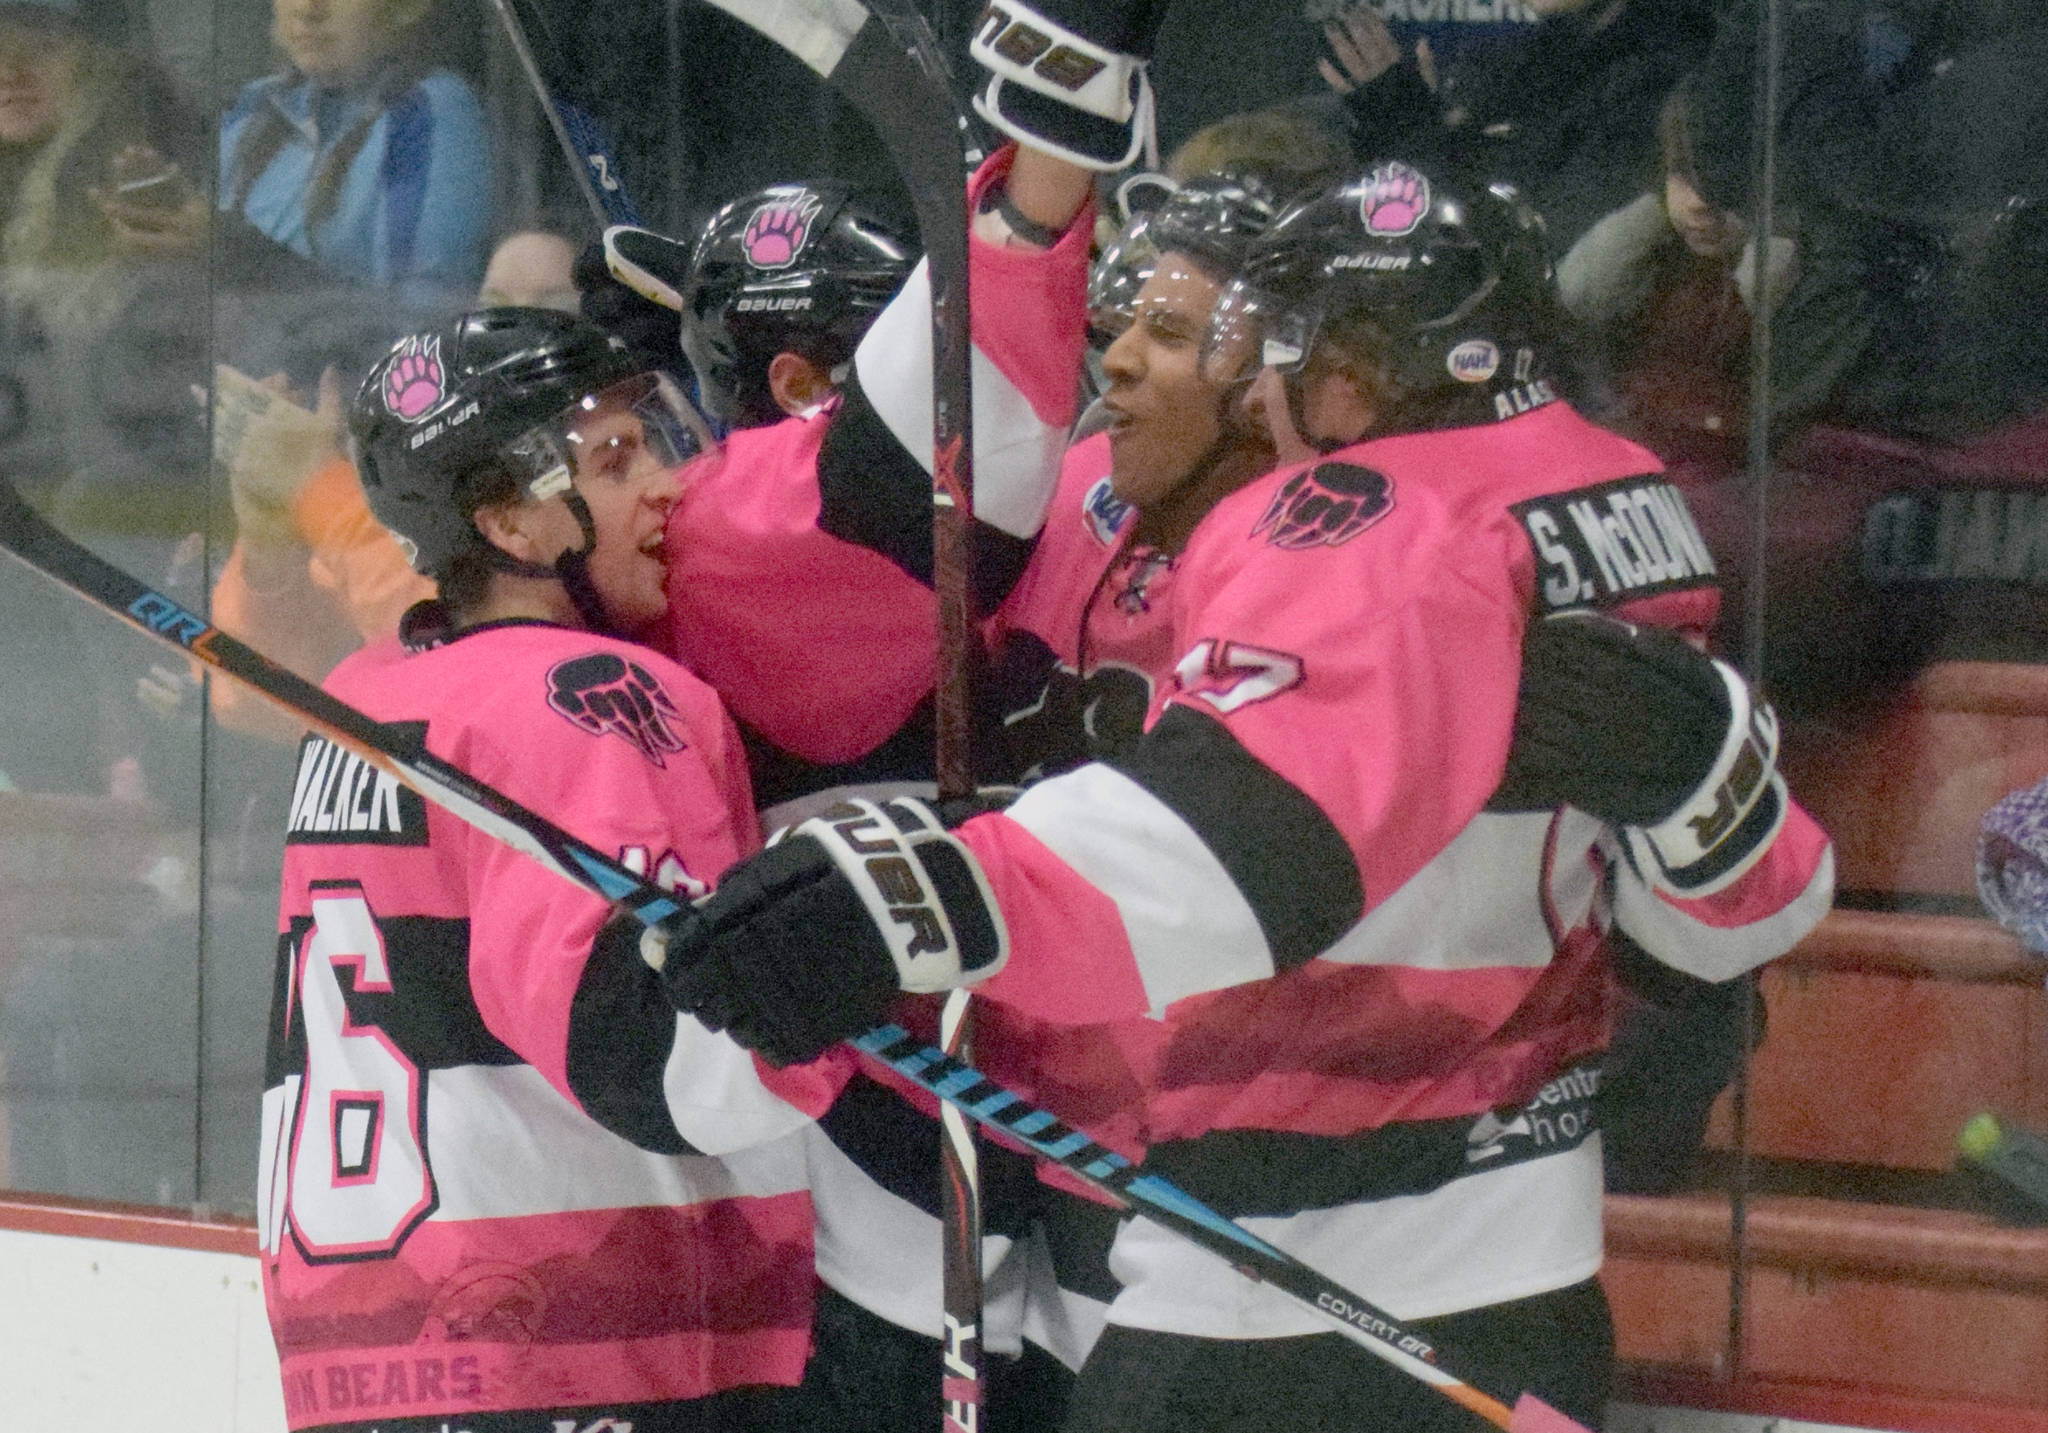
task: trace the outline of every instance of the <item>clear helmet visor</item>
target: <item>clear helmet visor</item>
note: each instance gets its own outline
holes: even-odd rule
[[[1102,349],[1130,327],[1136,312],[1138,294],[1155,269],[1160,256],[1148,233],[1151,215],[1147,211],[1132,218],[1091,268],[1088,289],[1088,309],[1092,344]]]
[[[715,453],[718,445],[709,426],[669,375],[652,369],[583,396],[550,419],[526,431],[508,445],[508,451],[531,475],[524,484],[527,495],[537,500],[557,495],[577,481],[625,480],[647,471],[650,465],[671,475],[697,459]]]
[[[1287,302],[1241,277],[1228,284],[1215,306],[1203,344],[1203,372],[1208,381],[1220,383],[1257,368],[1268,367],[1287,373],[1298,372],[1310,354],[1320,325],[1319,311]]]

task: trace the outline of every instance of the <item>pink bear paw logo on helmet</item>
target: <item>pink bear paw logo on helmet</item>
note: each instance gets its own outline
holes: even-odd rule
[[[408,422],[417,420],[437,403],[443,395],[443,373],[439,358],[439,338],[410,338],[402,344],[386,372],[383,384],[383,398],[390,412]]]
[[[756,269],[778,269],[790,266],[800,253],[808,237],[811,221],[821,204],[815,196],[805,193],[788,200],[780,200],[764,204],[751,217],[741,240],[749,262]]]
[[[1393,161],[1375,166],[1362,187],[1360,211],[1368,232],[1381,236],[1401,236],[1412,232],[1420,223],[1430,205],[1429,180],[1408,165]]]

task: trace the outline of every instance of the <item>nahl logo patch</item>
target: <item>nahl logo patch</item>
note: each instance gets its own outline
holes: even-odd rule
[[[1090,487],[1082,503],[1083,516],[1090,532],[1103,546],[1114,546],[1133,510],[1131,504],[1116,497],[1111,478],[1103,477]]]
[[[1327,461],[1295,475],[1281,487],[1249,534],[1253,537],[1265,535],[1272,546],[1286,550],[1299,550],[1321,545],[1336,546],[1349,541],[1379,520],[1393,505],[1393,480],[1378,471],[1355,464]]]
[[[1639,476],[1534,499],[1511,508],[1524,525],[1540,562],[1539,592],[1546,611],[1608,606],[1642,597],[1706,585],[1716,581],[1717,568],[1678,488],[1658,477]]]
[[[322,737],[308,735],[301,744],[296,778],[287,823],[286,844],[356,844],[422,846],[428,843],[428,820],[424,799],[389,774],[370,765],[364,758]],[[426,725],[415,722],[409,729],[423,738]],[[396,724],[402,732],[409,724]]]
[[[576,726],[594,735],[615,734],[636,747],[657,767],[665,767],[665,755],[684,751],[686,744],[671,724],[680,712],[652,672],[611,652],[597,652],[557,664],[547,675],[549,706]]]

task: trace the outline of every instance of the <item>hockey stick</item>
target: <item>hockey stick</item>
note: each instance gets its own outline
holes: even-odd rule
[[[944,60],[920,11],[904,0],[723,0],[711,1],[805,63],[868,121],[888,150],[915,206],[931,289],[933,340],[933,581],[939,628],[934,693],[936,783],[942,801],[973,795],[971,657],[977,629],[972,586],[973,439],[971,434],[969,283],[966,194],[968,128]],[[982,1342],[983,1290],[979,1159],[973,1127],[951,1106],[941,1107],[941,1222],[943,1233],[943,1429],[975,1429],[984,1395]],[[966,990],[950,993],[941,1016],[942,1043],[949,1054],[970,1057],[973,1019]]]
[[[609,856],[425,749],[417,729],[381,724],[236,640],[60,533],[0,480],[0,549],[92,604],[169,647],[241,683],[467,823],[527,854],[562,877],[620,904],[649,925],[679,910],[681,902]],[[1013,1138],[1166,1229],[1222,1256],[1247,1276],[1262,1280],[1316,1312],[1365,1347],[1509,1433],[1587,1433],[1529,1393],[1484,1391],[1444,1369],[1434,1347],[1366,1300],[1222,1216],[1160,1176],[1150,1174],[941,1051],[920,1046],[896,1027],[881,1027],[850,1042],[977,1121]]]
[[[568,162],[580,192],[592,212],[600,231],[611,225],[637,225],[642,221],[624,186],[603,129],[594,118],[572,104],[555,96],[537,61],[526,30],[514,7],[514,0],[491,0],[518,62]]]

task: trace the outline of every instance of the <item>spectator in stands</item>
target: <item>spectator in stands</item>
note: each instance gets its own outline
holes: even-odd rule
[[[406,284],[469,294],[481,277],[488,235],[492,179],[491,150],[481,107],[467,82],[423,56],[431,0],[274,0],[273,36],[288,62],[282,71],[247,85],[222,123],[218,207],[336,276],[380,284]]]
[[[2037,955],[2048,956],[2048,780],[2009,794],[1991,807],[1983,817],[1976,853],[1976,877],[1979,895],[1987,912],[2018,936],[2027,949]]]
[[[498,243],[487,266],[477,298],[479,306],[519,306],[542,307],[573,314],[579,311],[580,297],[576,276],[577,250],[571,241],[554,232],[534,230],[515,232]]]
[[[185,202],[189,192],[179,181],[178,158],[189,164],[204,153],[200,126],[155,72],[120,49],[112,26],[87,12],[81,0],[11,0],[0,6],[0,261],[13,289],[61,269],[75,288],[78,274],[114,260],[153,252],[134,220]]]
[[[128,218],[176,208],[187,194],[178,160],[205,162],[204,124],[177,102],[160,75],[122,48],[118,15],[81,0],[0,3],[0,454],[9,480],[72,525],[145,540],[119,554],[163,582],[175,536],[203,504],[204,457],[190,415],[189,384],[203,379],[203,328],[188,304],[196,272],[168,263]],[[154,732],[125,708],[133,676],[86,675],[45,655],[69,649],[75,613],[11,572],[0,605],[16,618],[0,638],[0,677],[24,704],[0,746],[0,765],[24,788],[104,794],[116,765],[133,760]]]
[[[1747,434],[1750,334],[1756,293],[1755,250],[1739,200],[1703,180],[1693,139],[1695,90],[1682,82],[1665,101],[1658,124],[1663,182],[1596,223],[1558,262],[1559,296],[1595,342],[1614,393],[1605,420],[1643,442],[1674,467],[1698,468],[1715,477],[1741,462]],[[1777,236],[1768,247],[1766,294],[1782,299],[1796,271],[1796,249],[1789,237]]]

